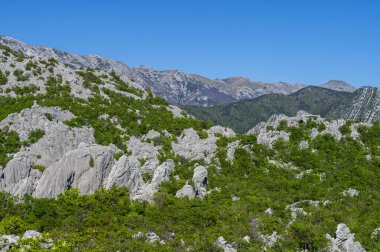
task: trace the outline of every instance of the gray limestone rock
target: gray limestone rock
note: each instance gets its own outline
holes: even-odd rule
[[[227,242],[224,238],[225,237],[220,236],[215,243],[215,246],[222,248],[224,251],[225,252],[236,252],[237,250],[232,247],[232,245]]]
[[[365,252],[366,250],[362,247],[360,243],[355,241],[355,236],[345,224],[342,223],[337,226],[336,234],[336,238],[332,238],[329,234],[326,234],[326,238],[330,241],[330,246],[328,250],[328,251],[333,252]]]
[[[261,234],[259,235],[259,239],[263,242],[265,246],[272,247],[274,246],[279,239],[281,239],[281,236],[275,231],[270,235],[265,235]]]
[[[177,198],[188,197],[189,199],[193,199],[195,197],[195,193],[193,187],[190,185],[186,183],[183,188],[182,188],[176,192],[176,196]]]
[[[198,134],[193,128],[185,129],[182,135],[178,138],[177,142],[172,142],[172,149],[174,153],[188,159],[194,160],[203,159],[208,163],[210,163],[215,154],[217,147],[216,142],[218,138],[214,135],[218,133],[228,137],[236,135],[231,129],[218,126],[210,128],[207,132],[208,136],[206,139],[201,139]]]
[[[135,137],[131,137],[129,141],[127,143],[128,151],[131,153],[130,156],[134,156],[139,160],[143,160],[145,163],[141,166],[141,170],[144,172],[146,171],[151,173],[152,175],[154,171],[159,165],[158,155],[161,148],[160,146],[156,146],[152,143],[145,142],[141,139]]]
[[[42,234],[34,230],[27,230],[24,234],[22,238],[23,239],[27,239],[42,238]]]
[[[298,111],[294,117],[290,117],[283,115],[272,115],[266,122],[262,122],[258,124],[253,128],[246,133],[249,134],[256,134],[258,143],[263,144],[271,148],[274,142],[281,138],[288,142],[290,134],[283,130],[276,130],[282,121],[286,121],[288,126],[298,126],[300,122],[305,123],[310,119],[314,120],[318,125],[323,124],[325,125],[325,130],[319,131],[316,127],[312,128],[311,135],[312,139],[319,135],[330,134],[339,141],[343,136],[339,129],[342,126],[347,122],[343,119],[333,120],[327,120],[323,118],[318,115],[313,115],[308,113],[304,111]],[[372,126],[368,123],[354,123],[350,126],[351,132],[351,136],[355,139],[360,140],[358,131],[357,131],[360,126]],[[299,144],[300,148],[308,148],[309,146],[308,141],[301,141]],[[274,129],[268,129],[268,125],[269,126]]]
[[[133,156],[122,156],[115,164],[112,168],[108,176],[108,177],[104,183],[105,188],[109,188],[113,185],[118,186],[126,186],[129,190],[132,197],[137,194],[144,185],[145,184],[141,175],[141,164],[137,157]]]
[[[171,172],[174,168],[175,166],[173,160],[167,160],[167,161],[163,163],[154,170],[154,172],[152,180],[150,183],[146,183],[142,185],[136,193],[137,194],[131,195],[131,199],[135,199],[149,201],[151,202],[152,200],[153,195],[158,191],[159,185],[163,182],[169,181],[169,177]]]
[[[113,153],[111,147],[106,147],[98,145],[82,145],[78,148],[68,152],[57,162],[47,168],[41,177],[36,186],[33,196],[39,198],[52,198],[62,193],[67,189],[74,188],[79,189],[81,194],[89,194],[93,193],[100,188],[111,170],[114,163]]]
[[[206,191],[207,179],[208,173],[206,168],[202,166],[197,166],[194,170],[193,176],[193,180],[194,184],[195,195],[200,197],[201,198],[202,198],[206,196]]]

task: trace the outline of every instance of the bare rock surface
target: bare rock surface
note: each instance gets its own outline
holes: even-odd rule
[[[179,137],[177,142],[172,142],[172,149],[174,153],[183,157],[187,159],[194,160],[205,159],[206,163],[210,163],[215,154],[217,147],[216,142],[218,138],[216,135],[220,134],[224,136],[230,137],[236,134],[230,129],[219,126],[211,127],[207,132],[207,138],[201,139],[198,134],[194,129],[190,128],[184,130],[183,134]]]
[[[90,194],[99,189],[107,177],[114,163],[113,153],[112,148],[98,145],[81,145],[80,147],[74,150],[67,152],[59,161],[48,167],[41,177],[37,184],[36,189],[33,194],[34,197],[43,198],[51,198],[55,197],[59,194],[63,193],[66,189],[75,188],[79,189],[81,194]]]

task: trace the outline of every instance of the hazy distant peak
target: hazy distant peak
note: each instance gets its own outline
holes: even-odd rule
[[[355,87],[348,83],[344,81],[340,80],[329,80],[329,81],[321,85],[320,86],[324,88],[327,88],[338,91],[343,91],[353,93],[356,89]]]

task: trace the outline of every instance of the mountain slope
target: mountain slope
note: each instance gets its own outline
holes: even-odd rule
[[[194,116],[203,120],[209,120],[215,123],[229,127],[239,132],[245,132],[261,121],[266,121],[272,114],[284,114],[289,116],[293,116],[300,110],[304,110],[310,113],[317,114],[323,116],[327,115],[331,108],[346,102],[352,95],[346,92],[340,92],[318,87],[309,86],[300,90],[293,94],[289,95],[272,94],[262,96],[252,100],[246,100],[224,105],[217,105],[203,108],[192,106],[185,106],[184,109]]]
[[[105,71],[114,71],[123,78],[129,79],[132,85],[139,85],[147,88],[151,88],[154,94],[165,98],[171,103],[177,105],[183,104],[206,105],[230,102],[234,101],[233,98],[215,88],[208,86],[201,82],[179,71],[157,71],[148,67],[141,67],[133,68],[121,62],[117,62],[101,57],[94,55],[77,55],[64,52],[59,50],[41,46],[31,46],[12,38],[5,36],[0,36],[0,43],[10,48],[14,51],[22,54],[26,57],[39,57],[56,59],[72,69],[77,70],[81,68],[88,68],[99,69]]]

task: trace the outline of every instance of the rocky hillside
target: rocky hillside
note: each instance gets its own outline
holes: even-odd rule
[[[252,129],[248,134],[237,134],[231,129],[199,121],[142,86],[138,81],[119,75],[115,69],[75,68],[62,61],[44,54],[27,56],[2,45],[0,51],[0,217],[0,246],[1,250],[20,251],[56,250],[61,251],[302,251],[375,251],[380,249],[380,175],[378,167],[380,159],[380,123],[353,123],[343,120],[329,120],[303,112],[295,113],[295,117],[278,115]],[[318,109],[321,102],[327,107],[335,105],[337,98],[346,99],[350,94],[314,87],[309,87],[299,91],[289,107],[296,110],[302,108]],[[312,96],[319,91],[323,99]]]
[[[190,105],[205,106],[219,104],[229,103],[240,100],[251,99],[267,94],[291,94],[306,86],[303,84],[290,84],[282,82],[276,83],[271,83],[254,81],[243,77],[232,77],[224,79],[213,80],[197,75],[190,75],[177,70],[167,71],[159,71],[145,66],[135,67],[131,67],[122,62],[117,62],[101,57],[94,55],[76,55],[47,47],[39,46],[32,46],[12,38],[5,36],[0,36],[0,44],[4,45],[21,54],[25,57],[39,57],[55,59],[71,69],[72,70],[78,70],[82,68],[89,68],[98,69],[104,71],[114,71],[120,76],[133,82],[145,88],[150,88],[155,95],[163,97],[169,101],[172,105]],[[352,92],[355,88],[343,81],[331,81],[321,86],[334,90]]]

